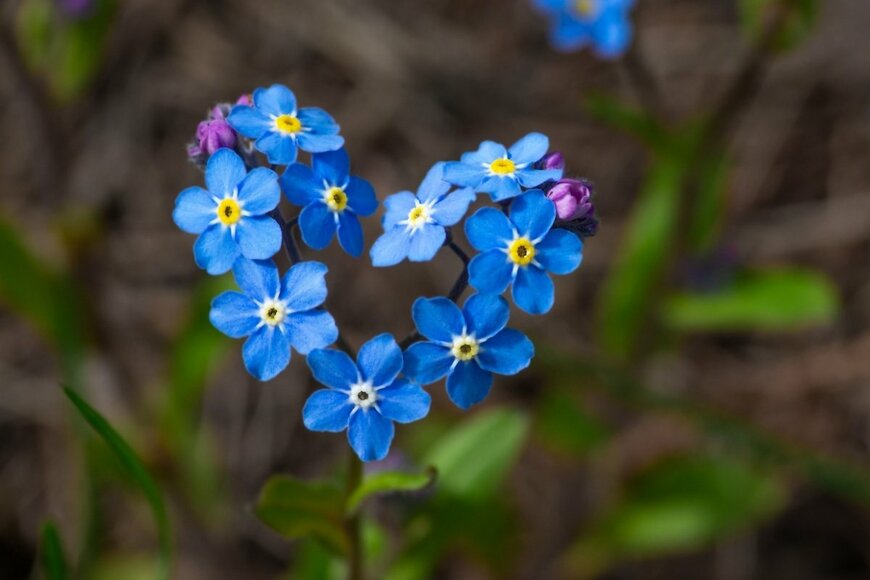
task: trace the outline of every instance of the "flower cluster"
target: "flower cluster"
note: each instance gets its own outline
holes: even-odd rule
[[[634,0],[534,0],[535,5],[549,18],[551,26],[550,41],[556,49],[564,51],[575,51],[591,45],[601,57],[610,59],[619,57],[626,51],[631,42],[632,28],[628,15],[634,4]]]
[[[447,246],[462,259],[464,267],[448,297],[417,298],[411,312],[416,330],[400,344],[389,334],[377,335],[362,346],[356,357],[341,337],[336,322],[324,306],[327,298],[326,265],[301,259],[296,236],[314,251],[326,248],[334,238],[352,256],[362,255],[364,240],[360,218],[374,215],[379,202],[368,181],[352,174],[338,123],[321,108],[298,108],[293,92],[278,84],[243,97],[234,105],[217,105],[199,126],[188,156],[205,169],[205,187],[187,187],[178,196],[172,218],[181,230],[198,236],[192,247],[196,264],[214,276],[232,271],[240,291],[226,291],[213,300],[209,319],[220,332],[244,342],[241,355],[248,373],[266,382],[287,368],[293,350],[306,357],[314,378],[326,387],[311,394],[302,411],[305,426],[315,431],[345,432],[352,448],[363,461],[383,459],[389,451],[396,423],[419,421],[428,414],[432,398],[423,387],[445,378],[448,398],[463,410],[485,399],[496,375],[515,375],[530,365],[535,346],[522,332],[508,327],[511,307],[502,295],[509,289],[514,305],[530,314],[546,314],[554,304],[553,275],[573,273],[582,260],[582,238],[594,233],[596,222],[589,182],[565,177],[562,154],[549,152],[549,138],[536,132],[527,135],[508,148],[488,140],[456,161],[435,163],[416,190],[399,192],[384,199],[383,232],[368,252],[374,267],[393,266],[403,261],[426,262]],[[454,230],[462,221],[466,239],[478,253],[471,259],[454,240]],[[496,207],[483,207],[464,219],[479,194],[487,194]],[[287,202],[302,209],[288,221],[280,208],[282,193]],[[290,267],[282,274],[275,260],[283,246]],[[469,284],[475,291],[459,306],[458,302]],[[309,154],[308,164],[300,160],[300,151]]]

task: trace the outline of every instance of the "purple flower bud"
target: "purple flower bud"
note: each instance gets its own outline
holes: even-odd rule
[[[561,152],[553,152],[548,154],[538,163],[541,169],[565,169],[565,164],[564,157]]]
[[[220,148],[235,148],[237,141],[237,135],[235,131],[226,120],[230,108],[230,104],[222,103],[215,106],[210,112],[208,118],[198,124],[195,140],[188,148],[188,156],[197,163],[203,163]]]
[[[594,215],[594,207],[591,201],[592,192],[589,184],[581,180],[566,178],[559,181],[548,190],[547,197],[553,201],[557,209],[557,214],[560,219],[567,221],[572,221],[590,215]]]
[[[235,104],[238,105],[253,106],[253,99],[251,94],[247,93],[240,96],[237,100]]]

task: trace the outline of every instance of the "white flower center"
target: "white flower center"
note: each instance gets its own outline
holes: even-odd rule
[[[272,327],[279,325],[283,322],[287,314],[287,308],[284,302],[277,300],[266,300],[260,307],[260,316],[263,323]]]
[[[377,400],[377,394],[374,388],[370,382],[367,381],[351,385],[349,397],[351,403],[365,410],[374,405]]]
[[[454,336],[451,351],[454,357],[461,361],[466,361],[471,360],[476,357],[480,349],[480,344],[473,335],[464,334],[459,336]]]

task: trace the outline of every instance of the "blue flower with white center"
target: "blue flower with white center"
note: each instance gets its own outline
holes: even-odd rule
[[[480,193],[489,193],[494,201],[503,201],[520,195],[522,188],[532,188],[548,181],[561,179],[563,173],[563,169],[537,169],[534,164],[545,156],[549,147],[549,140],[545,135],[538,133],[530,133],[518,141],[508,149],[497,143],[490,141],[483,141],[477,151],[463,154],[460,162],[447,162],[444,169],[444,178],[447,182],[463,187],[469,187]]]
[[[482,294],[502,294],[511,283],[513,301],[519,308],[530,314],[544,314],[552,308],[554,300],[554,286],[547,272],[562,275],[572,272],[580,265],[582,258],[582,242],[576,234],[564,229],[551,229],[556,217],[556,206],[539,190],[532,190],[515,199],[511,205],[509,218],[495,208],[483,208],[470,217],[465,224],[466,235],[471,245],[481,253],[474,257],[469,264],[469,283]]]
[[[634,4],[634,0],[535,0],[536,5],[551,19],[550,39],[556,49],[566,51],[575,51],[591,44],[599,55],[605,58],[615,58],[621,56],[631,44],[632,29],[628,14]]]
[[[330,115],[320,108],[308,108],[298,109],[295,94],[285,86],[276,84],[267,89],[259,88],[253,92],[253,107],[245,105],[235,105],[228,118],[230,125],[245,137],[255,140],[255,148],[266,155],[270,163],[286,165],[296,162],[299,148],[312,154],[335,150],[343,147],[344,139],[339,135],[340,127]]]
[[[407,423],[422,419],[428,414],[432,397],[419,386],[398,376],[403,366],[402,351],[390,334],[381,334],[368,341],[359,351],[356,363],[344,352],[332,349],[317,349],[308,354],[307,362],[316,380],[329,388],[317,391],[310,396],[303,409],[304,426],[314,431],[339,432],[347,429],[348,442],[362,461],[382,460],[388,453],[394,434],[394,422]]]
[[[321,307],[327,297],[325,278],[327,267],[318,261],[296,263],[280,280],[277,267],[270,261],[252,261],[241,257],[233,267],[234,276],[242,292],[227,291],[213,299],[209,319],[219,331],[232,338],[248,337],[242,351],[245,366],[250,373],[261,381],[271,380],[288,365],[291,358],[291,347],[305,356],[314,349],[325,347],[335,342],[339,332],[332,316]]]
[[[472,189],[466,188],[450,192],[451,184],[443,180],[444,163],[438,163],[431,168],[415,194],[405,191],[389,196],[384,202],[386,209],[382,222],[385,233],[379,237],[369,252],[374,266],[392,266],[407,258],[411,261],[418,262],[431,260],[446,241],[446,227],[454,225],[464,216],[470,203],[477,197]]]
[[[443,297],[417,299],[412,308],[413,319],[420,334],[429,340],[412,344],[405,352],[404,365],[406,376],[422,384],[429,384],[447,376],[447,394],[458,407],[465,409],[483,400],[491,389],[494,374],[513,375],[528,367],[534,354],[534,345],[524,334],[514,329],[505,328],[509,318],[509,306],[501,296],[476,294],[467,299],[462,310],[452,301]]]
[[[369,216],[377,209],[377,201],[374,190],[368,181],[349,174],[349,156],[344,148],[335,151],[312,155],[312,168],[299,163],[288,166],[281,178],[281,186],[291,202],[304,207],[299,216],[299,224],[303,241],[313,249],[320,250],[327,247],[337,232],[340,245],[352,256],[359,256],[363,246],[363,235],[358,216]]]
[[[196,264],[214,276],[230,270],[240,255],[253,260],[269,259],[281,248],[282,234],[279,224],[267,214],[276,208],[280,200],[280,188],[277,175],[267,168],[256,168],[248,172],[243,161],[234,151],[224,148],[217,151],[207,162],[205,173],[206,190],[200,187],[190,187],[179,193],[173,213],[173,220],[184,232],[200,235],[194,245],[194,255]]]

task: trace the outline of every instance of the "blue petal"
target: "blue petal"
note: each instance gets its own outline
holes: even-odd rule
[[[424,225],[411,236],[410,246],[408,254],[409,260],[413,262],[421,262],[431,260],[443,245],[446,239],[446,233],[444,227],[430,223]]]
[[[233,266],[233,274],[238,285],[245,294],[254,300],[261,302],[266,299],[274,299],[279,293],[279,276],[278,269],[271,260],[261,261],[254,261],[244,258],[239,258]]]
[[[466,221],[465,228],[466,237],[471,245],[477,250],[483,252],[499,248],[505,248],[513,238],[513,227],[507,217],[500,211],[494,208],[481,208]]]
[[[341,148],[344,144],[344,138],[338,135],[327,135],[316,133],[299,133],[298,138],[299,148],[310,153],[318,153],[332,151]]]
[[[357,258],[361,253],[363,248],[363,233],[358,217],[351,211],[343,211],[339,213],[338,236],[339,242],[342,248],[350,255]]]
[[[217,224],[209,227],[201,234],[194,244],[194,256],[196,264],[212,275],[218,275],[229,271],[235,261],[241,253],[238,245],[233,238],[229,229]]]
[[[308,354],[307,362],[315,379],[325,386],[345,392],[349,392],[350,386],[358,382],[361,377],[353,360],[344,352],[333,349],[315,349]]]
[[[242,218],[236,225],[236,238],[242,254],[247,258],[254,260],[263,260],[271,258],[280,250],[282,242],[282,234],[280,225],[271,217],[267,215],[261,216],[250,216]]]
[[[265,133],[271,130],[274,123],[269,117],[256,109],[245,105],[237,105],[232,110],[227,120],[234,129],[244,136],[249,138],[256,139],[260,137]]]
[[[338,135],[340,128],[333,118],[325,110],[316,107],[302,108],[298,114],[298,118],[306,132],[302,134],[308,134],[312,133],[320,135]],[[334,148],[336,149],[340,148],[341,144]]]
[[[213,195],[221,199],[232,194],[241,181],[245,178],[247,172],[243,160],[231,149],[222,148],[209,158],[205,172],[205,180],[208,191]]]
[[[569,0],[533,0],[536,7],[547,12],[560,12],[567,9]]]
[[[562,229],[553,229],[546,235],[542,241],[535,246],[535,259],[547,271],[560,275],[569,274],[578,268],[582,260],[582,242],[578,236],[572,232]]]
[[[535,242],[544,236],[550,229],[556,218],[556,208],[554,203],[550,200],[539,190],[531,190],[512,202],[510,210],[510,218],[519,233]]]
[[[451,184],[443,180],[445,162],[438,162],[430,169],[418,188],[417,193],[417,198],[423,203],[442,196],[448,192]]]
[[[403,363],[402,351],[391,334],[383,333],[371,339],[362,346],[357,357],[357,364],[363,376],[372,383],[374,387],[380,387],[391,384],[402,369]]]
[[[516,178],[506,177],[494,177],[489,180],[477,188],[479,191],[490,194],[493,201],[498,202],[513,198],[523,193]]]
[[[460,189],[449,194],[443,199],[435,204],[433,208],[433,219],[438,223],[444,226],[451,226],[460,221],[467,211],[469,205],[475,201],[476,195],[473,190],[469,188]]]
[[[619,10],[608,10],[606,14],[602,15],[595,24],[592,32],[596,50],[603,58],[615,58],[621,56],[628,48],[631,42],[632,30],[630,21]]]
[[[473,333],[478,341],[483,341],[493,336],[505,327],[509,319],[509,307],[506,300],[497,294],[475,294],[466,300],[463,310],[469,333]]]
[[[347,394],[327,389],[323,389],[314,392],[307,400],[302,411],[304,425],[312,431],[329,432],[340,432],[347,428],[351,412],[354,408]]]
[[[549,149],[549,138],[541,133],[533,132],[524,136],[510,147],[508,151],[508,155],[513,162],[518,165],[523,164],[532,164],[542,159]]]
[[[467,164],[480,166],[484,164],[490,165],[493,160],[507,157],[507,151],[502,144],[491,141],[483,141],[475,152],[467,152],[461,156],[461,162]]]
[[[269,131],[259,138],[255,143],[255,148],[265,154],[270,163],[280,165],[289,165],[295,162],[298,154],[296,142],[293,137],[273,131]]]
[[[464,187],[477,188],[487,176],[487,171],[485,167],[459,162],[447,162],[444,167],[444,180],[449,183]]]
[[[474,257],[469,264],[469,284],[483,294],[501,294],[510,284],[513,279],[513,265],[508,259],[507,255],[500,250],[490,250]]]
[[[314,202],[304,207],[299,216],[299,224],[303,240],[310,247],[316,250],[321,250],[327,247],[331,241],[336,231],[336,225],[335,214],[327,208],[325,204],[318,202]]]
[[[377,404],[380,411],[385,418],[401,423],[409,423],[423,418],[428,414],[431,403],[431,396],[419,386],[415,385],[404,379],[399,379],[389,386],[377,391]]]
[[[552,308],[554,301],[554,287],[551,279],[543,270],[534,266],[519,267],[512,289],[513,302],[521,309],[530,314],[544,314]]]
[[[298,312],[318,307],[324,302],[327,296],[327,288],[325,276],[329,269],[325,264],[314,261],[307,261],[295,264],[290,268],[281,281],[280,299],[285,302],[290,309]]]
[[[249,298],[241,293],[228,291],[219,295],[212,301],[209,318],[213,326],[222,333],[232,338],[242,338],[252,333],[260,322],[259,310],[256,304]]]
[[[399,263],[407,257],[410,247],[410,236],[405,226],[396,226],[378,238],[373,245],[370,251],[370,255],[373,265],[377,267],[382,267],[391,266]]]
[[[280,179],[280,183],[283,190],[291,203],[301,206],[307,205],[313,201],[318,201],[322,199],[322,184],[317,181],[311,169],[307,166],[300,163],[294,163],[286,168]]]
[[[404,375],[421,384],[429,384],[442,378],[450,372],[455,359],[448,347],[431,342],[417,342],[409,347],[404,353]]]
[[[270,169],[259,167],[249,172],[239,186],[238,200],[243,204],[243,209],[251,214],[256,215],[264,214],[274,209],[278,205],[281,195],[277,174]]]
[[[422,335],[431,340],[444,343],[450,343],[454,336],[461,335],[465,329],[465,320],[458,306],[449,299],[442,297],[430,298],[417,298],[412,307],[412,317],[418,330]]]
[[[284,323],[288,339],[294,348],[302,354],[306,355],[315,349],[321,349],[334,343],[338,336],[338,330],[333,317],[325,310],[318,309],[299,312],[294,312],[286,316]]]
[[[476,362],[472,361],[459,363],[447,379],[447,392],[449,397],[459,408],[466,410],[486,397],[492,387],[493,377],[491,373],[480,368]]]
[[[292,114],[296,111],[297,103],[294,93],[288,87],[278,84],[274,84],[267,89],[261,88],[256,89],[253,94],[253,98],[255,107],[267,115],[272,115],[279,116],[285,114]]]
[[[591,31],[588,24],[568,16],[564,16],[559,18],[551,32],[551,42],[556,49],[563,51],[570,51],[579,50],[589,43],[591,36]]]
[[[367,410],[360,409],[351,415],[348,430],[348,440],[351,446],[362,461],[373,461],[385,458],[389,450],[394,434],[394,423],[371,408]]]
[[[179,228],[188,233],[195,234],[200,234],[207,228],[216,217],[216,204],[210,193],[201,187],[189,187],[178,195],[173,213],[173,220]]]
[[[503,330],[482,344],[477,359],[481,368],[502,375],[513,375],[528,367],[534,354],[534,345],[524,334],[517,330],[508,328]]]
[[[250,374],[262,381],[270,380],[287,367],[291,357],[290,344],[285,335],[274,327],[266,326],[261,327],[250,336],[243,346],[243,357],[246,368]]]
[[[369,182],[356,176],[351,176],[345,191],[348,198],[348,204],[354,212],[363,217],[369,216],[374,213],[377,208],[378,203],[374,189]]]
[[[337,150],[312,155],[312,169],[314,173],[321,181],[325,181],[331,186],[343,187],[348,180],[350,163],[349,156],[346,149],[342,148]]]
[[[559,179],[563,176],[564,170],[559,169],[540,170],[536,169],[527,168],[517,171],[516,176],[518,183],[526,188],[536,187],[548,181],[554,181]]]
[[[386,210],[382,221],[382,225],[385,232],[390,230],[401,221],[408,219],[409,213],[416,205],[416,197],[410,192],[404,191],[389,196],[385,199],[384,204]]]

